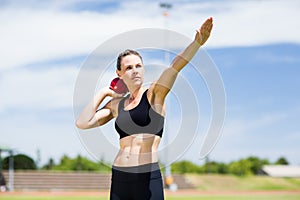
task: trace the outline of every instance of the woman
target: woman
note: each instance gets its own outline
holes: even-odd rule
[[[148,89],[143,86],[143,80],[145,71],[142,58],[138,52],[131,50],[127,50],[120,54],[117,61],[117,68],[116,72],[118,76],[127,86],[129,93],[126,97],[115,92],[109,88],[102,88],[85,108],[79,116],[76,122],[76,126],[81,129],[87,129],[103,125],[114,118],[116,118],[115,127],[120,136],[120,150],[114,161],[112,169],[112,181],[110,195],[110,199],[118,199],[123,200],[127,199],[148,200],[159,200],[164,199],[162,180],[160,170],[158,164],[158,147],[163,133],[164,115],[164,104],[165,98],[172,87],[177,75],[184,66],[190,61],[197,51],[208,39],[213,26],[212,22],[212,18],[208,18],[203,24],[200,29],[196,31],[195,39],[191,43],[185,50],[175,57],[170,66],[161,75],[158,80],[150,85]],[[106,97],[112,97],[110,101],[99,110],[98,107]]]

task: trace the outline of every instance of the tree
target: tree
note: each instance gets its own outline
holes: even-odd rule
[[[189,161],[181,161],[177,162],[173,164],[172,165],[172,172],[181,174],[186,173],[199,173],[201,172],[201,168],[195,164]]]
[[[250,156],[252,157],[248,157],[247,160],[251,163],[250,170],[251,170],[253,174],[258,174],[260,171],[263,165],[269,164],[269,161],[264,159],[260,159],[256,157]]]
[[[223,163],[219,163],[214,161],[208,161],[210,162],[206,162],[201,168],[201,171],[205,173],[213,173],[226,174],[228,171],[228,167],[227,165]]]
[[[280,157],[275,163],[275,164],[280,165],[288,165],[289,164],[287,160],[283,157]]]
[[[56,165],[55,165],[54,161],[50,159],[48,164],[43,167],[45,169],[53,170],[66,171],[110,171],[110,167],[109,167],[105,164],[102,162],[94,162],[90,160],[87,158],[83,157],[80,155],[74,158],[71,158],[66,155],[63,155],[60,160],[60,163]]]
[[[54,162],[53,158],[50,158],[47,164],[42,167],[42,169],[50,170],[55,166],[55,162]]]
[[[260,171],[263,165],[269,164],[269,161],[265,159],[260,159],[256,157],[250,156],[250,157],[236,161],[230,163],[228,168],[229,172],[230,173],[241,176],[258,174]]]
[[[33,170],[37,169],[37,168],[36,164],[32,158],[24,154],[17,154],[19,155],[14,155],[13,158],[14,169],[19,170],[17,169],[28,170]],[[3,169],[4,169],[8,170],[9,166],[9,155],[8,157],[4,158],[3,163]]]
[[[250,168],[251,168],[251,162],[245,159],[241,159],[243,160],[235,161],[230,163],[228,169],[229,173],[234,174],[239,176],[252,175],[253,173]]]

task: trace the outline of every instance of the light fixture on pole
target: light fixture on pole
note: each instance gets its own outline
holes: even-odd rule
[[[171,163],[169,166],[168,157],[168,148],[166,148],[165,153],[165,182],[166,188],[171,190],[172,191],[176,191],[177,189],[177,184],[174,183],[174,180],[171,171]],[[169,17],[168,9],[172,8],[172,5],[168,3],[160,3],[160,7],[164,9],[163,16],[165,20],[164,21],[164,25],[165,29],[167,29],[167,17]],[[167,32],[166,30],[164,36],[165,58],[165,64],[169,64],[169,54],[167,50],[168,48],[168,37]],[[166,133],[164,139],[164,140],[167,146],[168,144],[168,135],[170,132],[170,128],[171,126],[170,121],[167,120],[166,123]],[[171,116],[170,111],[171,105],[171,101],[167,99],[167,116]],[[171,119],[169,118],[167,117],[167,119]]]

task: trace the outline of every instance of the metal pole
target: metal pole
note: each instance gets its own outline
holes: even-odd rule
[[[171,191],[175,191],[177,190],[177,186],[178,185],[174,184],[172,175],[171,170],[171,163],[169,166],[169,155],[168,148],[166,148],[165,153],[165,157],[166,161],[165,166],[165,183],[168,189],[170,189]],[[166,121],[166,132],[164,140],[165,140],[166,145],[168,145],[168,135],[170,132],[172,126],[171,125],[170,117],[167,116],[172,116],[171,113],[171,104],[170,95],[168,99],[167,97],[167,110],[166,119],[170,119]],[[165,3],[160,3],[160,7],[164,9],[164,14],[163,12],[164,20],[164,24],[166,30],[167,28],[167,17],[169,16],[168,9],[169,9],[173,6],[171,4]],[[168,49],[168,33],[169,32],[165,31],[164,36],[164,42],[165,52],[164,57],[166,65],[167,64],[170,62],[170,57],[169,52],[165,51]]]
[[[169,53],[166,51],[168,47],[168,36],[166,31],[164,33],[164,46],[165,50],[164,55],[164,61],[166,65],[169,63]],[[164,19],[164,25],[165,29],[167,29],[167,20],[168,14],[167,10],[172,7],[171,6],[171,5],[166,3],[162,3],[161,2],[160,7],[164,9],[163,15]],[[165,177],[167,178],[171,176],[171,168],[169,164],[168,166],[168,148],[166,148],[165,153],[165,157],[166,161],[165,166]],[[170,121],[168,120],[166,122],[166,132],[164,140],[167,146],[168,142],[168,134],[170,131],[170,126],[171,128]],[[168,116],[171,116],[170,112],[171,112],[170,100],[169,99],[171,98],[167,98],[167,110],[166,119],[170,119],[169,118]]]
[[[13,154],[13,150],[9,150],[10,157],[9,158],[9,183],[8,185],[9,191],[14,191],[14,161]]]
[[[2,152],[2,149],[0,149],[0,175],[2,172],[2,154],[1,156]]]

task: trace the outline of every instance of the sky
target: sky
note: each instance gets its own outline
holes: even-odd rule
[[[300,113],[300,65],[300,26],[299,15],[300,2],[295,0],[252,0],[246,1],[224,0],[205,1],[186,0],[164,1],[172,4],[168,17],[163,17],[164,10],[159,7],[159,1],[102,1],[90,0],[86,1],[74,0],[32,1],[2,0],[0,4],[0,53],[1,57],[0,70],[0,123],[1,127],[0,146],[14,149],[16,153],[24,153],[38,161],[38,150],[41,156],[40,165],[45,164],[51,157],[58,161],[63,154],[73,157],[79,154],[94,158],[83,143],[80,133],[75,126],[75,120],[73,104],[75,85],[80,71],[88,58],[97,47],[114,37],[126,32],[142,28],[167,29],[183,35],[192,40],[196,30],[206,18],[212,16],[214,20],[214,27],[210,38],[203,48],[213,61],[222,78],[226,94],[226,116],[221,136],[213,150],[209,155],[209,159],[221,162],[228,162],[251,156],[268,159],[273,162],[283,155],[292,165],[300,165],[300,128],[298,124]],[[202,134],[179,159],[186,159],[198,163],[204,162],[198,157],[204,135]],[[145,53],[144,63],[159,63],[159,55]],[[203,121],[202,124],[208,123],[210,117],[205,108],[206,100],[200,110]],[[169,43],[170,48],[180,49],[176,40]],[[108,71],[107,82],[113,75]],[[200,132],[208,125],[203,125]],[[113,137],[117,139],[117,132]],[[182,76],[188,76],[188,72]]]

